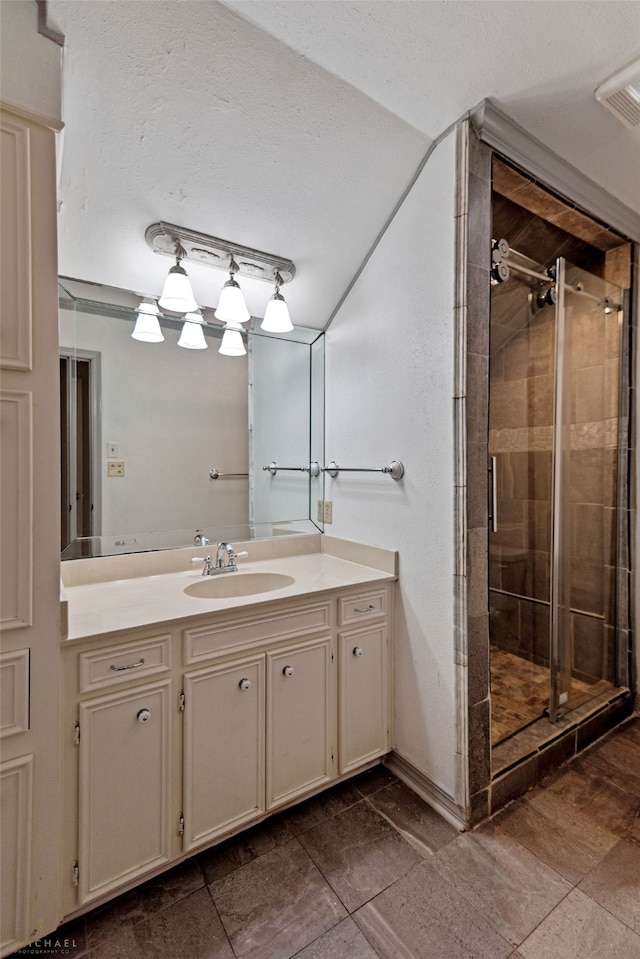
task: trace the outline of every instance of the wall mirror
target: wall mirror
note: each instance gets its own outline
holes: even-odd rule
[[[316,502],[323,497],[323,474],[315,465],[324,463],[324,333],[297,327],[291,333],[274,335],[260,332],[254,319],[243,337],[247,354],[223,357],[218,351],[223,330],[205,307],[203,328],[208,349],[185,349],[178,346],[183,318],[160,315],[163,342],[144,343],[131,338],[140,297],[132,292],[66,279],[60,280],[60,359],[62,462],[62,559],[68,559],[191,546],[198,531],[212,541],[253,539],[318,531]]]

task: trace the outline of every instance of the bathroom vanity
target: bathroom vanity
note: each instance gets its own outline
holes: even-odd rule
[[[397,559],[395,552],[315,535],[237,545],[250,552],[237,571],[206,578],[190,561],[203,550],[174,550],[161,553],[63,563],[67,636],[64,640],[65,857],[69,865],[64,897],[65,915],[81,912],[198,851],[380,760],[392,747],[391,639]]]

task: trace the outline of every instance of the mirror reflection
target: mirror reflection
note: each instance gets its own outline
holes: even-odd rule
[[[164,340],[152,344],[132,338],[140,297],[126,291],[62,279],[60,287],[60,365],[62,445],[62,559],[192,545],[198,531],[212,540],[260,538],[283,533],[317,531],[310,505],[321,497],[322,474],[314,476],[309,463],[322,460],[324,377],[324,336],[316,331],[298,327],[288,334],[268,335],[251,328],[243,334],[247,353],[231,357],[218,353],[223,328],[204,310],[206,349],[185,349],[177,344],[182,332],[182,317],[159,316]],[[275,473],[264,468],[275,461],[281,468]]]

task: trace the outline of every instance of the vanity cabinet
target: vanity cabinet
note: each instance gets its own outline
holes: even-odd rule
[[[229,610],[190,622],[176,623],[153,635],[140,629],[108,638],[77,642],[66,648],[67,725],[77,728],[74,747],[69,736],[67,770],[67,848],[71,862],[77,862],[76,888],[67,890],[66,915],[72,915],[84,904],[103,901],[146,876],[255,822],[375,762],[390,750],[389,621],[393,585],[386,583],[366,592],[324,594],[310,601],[299,598],[251,609]]]
[[[388,615],[389,595],[385,588],[342,597],[338,601],[338,696],[339,720],[339,774],[346,774],[371,761],[388,751],[391,740],[391,719],[389,706],[390,664]]]
[[[267,808],[271,809],[318,788],[333,779],[335,754],[334,737],[333,692],[335,659],[330,636],[268,653],[267,659]]]
[[[171,856],[170,802],[172,769],[170,735],[170,680],[135,686],[131,689],[93,698],[79,705],[79,834],[78,881],[80,902],[88,902],[168,861]]]
[[[197,847],[258,817],[265,809],[265,657],[261,655],[187,673],[184,678],[184,792],[185,850]]]

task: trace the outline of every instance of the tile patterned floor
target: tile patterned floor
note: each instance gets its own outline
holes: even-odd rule
[[[366,959],[640,959],[640,718],[633,719],[472,832],[460,834],[382,767],[377,768],[200,855],[59,930],[57,936],[73,939],[72,959]]]

